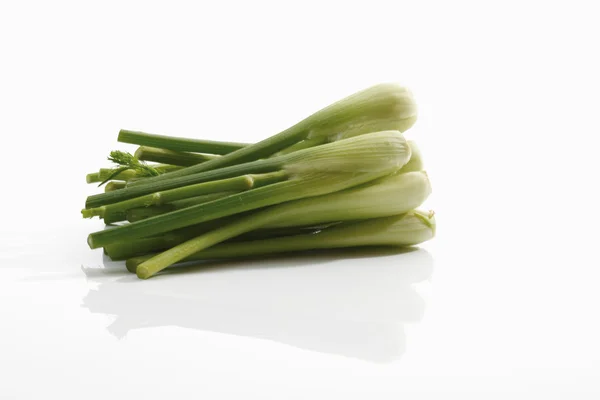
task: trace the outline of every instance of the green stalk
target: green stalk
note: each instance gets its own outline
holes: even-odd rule
[[[163,149],[144,146],[140,146],[136,151],[134,155],[139,160],[149,161],[185,167],[198,164],[220,157],[221,156],[206,154],[195,153],[176,151]]]
[[[192,238],[198,236],[227,223],[233,222],[236,218],[226,217],[203,224],[188,227],[152,237],[140,239],[132,241],[125,241],[106,246],[104,249],[106,254],[114,261],[121,260],[125,260],[133,257],[166,250],[183,242],[182,237]],[[286,236],[313,232],[317,230],[316,228],[306,227],[291,227],[289,228],[278,228],[253,231],[239,237],[242,240],[259,239],[263,239],[281,236]]]
[[[91,249],[102,247],[122,241],[151,236],[188,226],[198,224],[219,218],[282,202],[293,196],[300,196],[301,192],[293,191],[295,183],[287,181],[233,195],[207,203],[175,211],[111,229],[95,232],[88,236],[88,243]]]
[[[105,246],[104,249],[107,255],[114,260],[120,260],[128,258],[135,255],[141,255],[170,248],[182,242],[182,237],[190,238],[198,236],[224,225],[234,222],[241,215],[235,215],[213,220],[200,224],[189,226],[157,235],[133,240],[124,240]]]
[[[131,169],[127,169],[118,173],[118,174],[112,177],[112,179],[116,180],[129,181],[140,176],[135,170]],[[110,177],[115,170],[111,168],[100,168],[99,173],[100,181],[104,181]]]
[[[180,243],[178,235],[177,235],[170,232],[159,236],[140,239],[131,242],[129,241],[125,241],[105,246],[104,248],[105,252],[113,261],[124,260],[133,257],[170,248]]]
[[[113,260],[122,260],[137,256],[166,250],[177,245],[221,226],[236,221],[234,220],[240,216],[236,215],[215,220],[205,223],[188,227],[151,237],[134,240],[118,242],[104,247],[105,253]],[[320,227],[303,227],[267,228],[249,232],[234,238],[228,242],[241,240],[258,239],[263,239],[280,236],[287,236],[295,234],[312,232],[334,224],[326,224]]]
[[[360,221],[348,222],[329,227],[315,233],[280,237],[261,240],[253,240],[220,244],[193,254],[182,260],[186,262],[191,261],[230,258],[236,258],[319,249],[328,249],[365,246],[413,246],[434,238],[436,225],[433,212],[426,212],[415,210],[404,214]],[[128,270],[143,275],[143,270],[145,263],[152,259],[153,255],[145,255],[128,259],[126,265]]]
[[[87,174],[86,179],[86,183],[92,183],[101,182],[105,180],[113,173],[114,169],[110,168],[101,168],[98,173],[93,173]],[[130,181],[133,179],[142,178],[135,170],[129,169],[118,174],[111,179],[115,180]],[[162,164],[154,165],[153,166],[156,170],[162,174],[165,174],[183,168],[179,166]]]
[[[165,204],[158,206],[140,207],[131,209],[126,212],[125,219],[130,222],[134,222],[171,212],[176,210],[174,203]],[[198,204],[204,203],[204,201],[200,201]]]
[[[187,241],[156,255],[139,265],[136,270],[138,278],[146,279],[152,276],[171,265],[176,263],[195,253],[231,238],[252,230],[257,224],[264,225],[269,216],[263,214],[263,219],[257,219],[255,215],[251,218],[244,218],[229,225],[224,229],[217,229]]]
[[[115,203],[160,191],[168,190],[195,184],[225,179],[247,174],[258,174],[275,172],[281,169],[284,161],[281,157],[267,160],[260,160],[250,163],[242,164],[194,175],[180,177],[166,181],[151,182],[147,185],[139,186],[129,186],[124,189],[118,191],[93,195],[89,196],[86,201],[86,208],[92,208]],[[149,178],[140,179],[146,181]]]
[[[86,183],[98,183],[103,181],[100,177],[100,173],[98,172],[94,172],[96,173],[90,173],[86,175]]]
[[[128,130],[123,129],[119,131],[118,140],[120,142],[165,149],[176,151],[216,154],[227,154],[247,146],[249,144],[243,143],[227,142],[204,140],[167,136]]]
[[[126,218],[129,222],[134,222],[158,215],[164,214],[166,213],[215,200],[221,198],[226,197],[237,192],[228,191],[230,192],[223,192],[215,193],[174,201],[170,203],[157,206],[134,208],[127,211]]]
[[[410,150],[401,134],[392,131],[368,134],[296,152],[276,159],[285,161],[281,168],[289,175],[289,180],[250,190],[221,199],[111,229],[89,234],[88,243],[91,248],[97,248],[123,240],[145,237],[218,218],[297,199],[331,193],[368,182],[396,171],[404,165],[410,157]],[[126,192],[129,188],[103,194],[108,195]]]
[[[108,192],[117,190],[125,188],[126,184],[126,182],[124,181],[111,181],[107,183],[105,187],[105,192]]]
[[[124,212],[116,212],[118,213],[113,213],[104,217],[104,223],[107,225],[112,224],[118,222],[125,221],[126,219],[126,213]]]
[[[416,120],[416,106],[411,93],[406,89],[394,84],[380,84],[351,95],[315,113],[289,128],[277,134],[257,143],[248,145],[222,157],[175,172],[170,177],[162,176],[154,177],[144,182],[138,182],[134,185],[141,185],[216,169],[269,157],[274,154],[305,139],[314,139],[325,138],[327,143],[346,137],[351,137],[367,133],[388,130],[396,130],[403,132],[412,126]]]
[[[374,218],[404,213],[417,207],[427,198],[431,191],[430,183],[425,172],[411,172],[385,177],[357,188],[349,189],[327,195],[302,199],[274,206],[239,219],[228,225],[223,224],[220,228],[189,240],[159,254],[147,261],[137,275],[144,279],[177,262],[194,253],[241,234],[264,227],[282,227],[294,225],[301,226],[315,225],[327,222]]]
[[[141,207],[158,206],[175,201],[212,193],[249,190],[254,187],[259,187],[279,182],[287,178],[286,173],[282,171],[268,174],[250,175],[243,175],[238,177],[186,186],[159,192],[95,208],[83,209],[82,212],[84,218],[91,218],[95,216],[102,218],[108,215],[125,212],[131,209]]]
[[[155,170],[162,174],[173,172],[178,170],[183,169],[183,167],[174,165],[164,164],[157,164],[152,166]],[[100,178],[105,179],[112,173],[113,169],[109,168],[102,168],[99,170]],[[130,179],[135,178],[140,178],[141,176],[135,171],[131,169],[124,171],[130,173]],[[116,179],[120,175],[117,175]],[[119,180],[124,180],[123,178]]]

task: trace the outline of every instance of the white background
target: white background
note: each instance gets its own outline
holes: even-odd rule
[[[2,161],[0,240],[0,399],[105,398],[410,399],[595,399],[600,397],[600,306],[597,211],[600,68],[598,42],[600,35],[594,1],[310,2],[254,2],[4,1],[0,2],[0,129]],[[419,121],[406,135],[420,144],[435,191],[426,205],[437,212],[438,237],[415,253],[378,255],[362,252],[225,264],[219,268],[140,281],[86,246],[86,234],[102,228],[102,222],[79,219],[85,197],[98,189],[83,182],[86,173],[108,165],[104,158],[111,149],[135,149],[115,142],[120,127],[175,135],[251,142],[272,135],[328,104],[367,86],[393,80],[412,88],[419,105]]]

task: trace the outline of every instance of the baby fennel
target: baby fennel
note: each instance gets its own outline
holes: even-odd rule
[[[91,248],[98,248],[123,240],[150,236],[222,217],[301,198],[331,193],[368,182],[399,170],[410,159],[410,149],[402,135],[396,131],[387,131],[363,135],[265,160],[260,160],[253,163],[268,163],[273,172],[279,171],[281,181],[216,200],[110,229],[90,234],[87,242]],[[226,171],[228,167],[213,172],[213,179],[232,177],[234,171]],[[127,191],[128,188],[105,193],[105,195],[116,194]]]

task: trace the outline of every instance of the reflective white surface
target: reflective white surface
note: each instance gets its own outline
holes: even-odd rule
[[[254,2],[102,2],[0,2],[0,130],[3,174],[0,189],[0,399],[338,399],[600,399],[600,265],[598,254],[598,103],[600,63],[596,49],[599,35],[593,2],[378,2]],[[86,196],[99,190],[84,183],[84,174],[108,165],[104,160],[111,149],[135,150],[115,142],[119,128],[237,141],[255,141],[284,129],[317,109],[355,91],[382,81],[401,81],[414,91],[419,107],[419,121],[405,136],[418,142],[434,191],[424,208],[434,208],[439,226],[436,239],[413,252],[358,250],[221,263],[140,281],[86,246],[86,234],[104,227],[99,221],[81,220],[79,212]]]
[[[425,311],[425,302],[412,285],[430,279],[433,268],[432,258],[425,250],[419,250],[401,255],[396,251],[351,250],[343,252],[329,252],[319,255],[298,255],[270,260],[221,263],[208,268],[151,281],[146,285],[132,284],[138,277],[129,276],[114,280],[106,280],[104,275],[109,271],[84,268],[88,281],[98,283],[83,299],[83,306],[94,314],[115,315],[115,320],[106,328],[109,333],[122,340],[132,330],[171,326],[269,340],[303,349],[385,363],[399,359],[406,350],[404,324],[420,322]]]
[[[593,398],[600,393],[598,386],[600,351],[598,344],[599,327],[596,310],[600,300],[597,289],[598,266],[569,247],[550,253],[531,242],[526,252],[508,251],[489,256],[494,247],[472,238],[479,246],[456,249],[450,236],[442,236],[424,248],[406,252],[378,249],[327,252],[235,262],[222,262],[163,275],[143,282],[123,270],[123,265],[106,259],[99,251],[91,252],[79,243],[92,222],[80,221],[57,228],[53,237],[48,229],[2,236],[11,253],[3,253],[3,278],[0,282],[2,326],[2,374],[11,378],[1,384],[6,398],[35,398],[49,392],[73,396],[84,393],[91,398],[132,395],[156,398],[172,395],[190,397],[200,394],[220,399],[245,395],[256,397],[322,398],[343,394],[357,399],[370,394],[390,399],[401,394],[427,396],[454,394],[470,398],[485,397],[528,396]],[[572,263],[558,264],[552,258],[569,257]]]

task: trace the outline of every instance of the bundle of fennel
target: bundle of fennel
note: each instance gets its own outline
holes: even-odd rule
[[[223,258],[236,258],[315,249],[363,246],[412,246],[431,239],[435,233],[434,213],[416,210],[430,195],[431,187],[415,142],[405,140],[402,134],[416,122],[416,107],[412,94],[403,87],[393,84],[380,84],[357,93],[328,106],[280,133],[254,144],[188,139],[124,130],[119,131],[118,141],[140,146],[134,155],[114,150],[108,159],[118,165],[87,174],[87,183],[106,183],[104,193],[88,196],[82,213],[85,218],[101,217],[110,228],[89,234],[88,243],[91,249],[102,248],[112,260],[126,260],[127,269],[145,279],[182,262]]]

